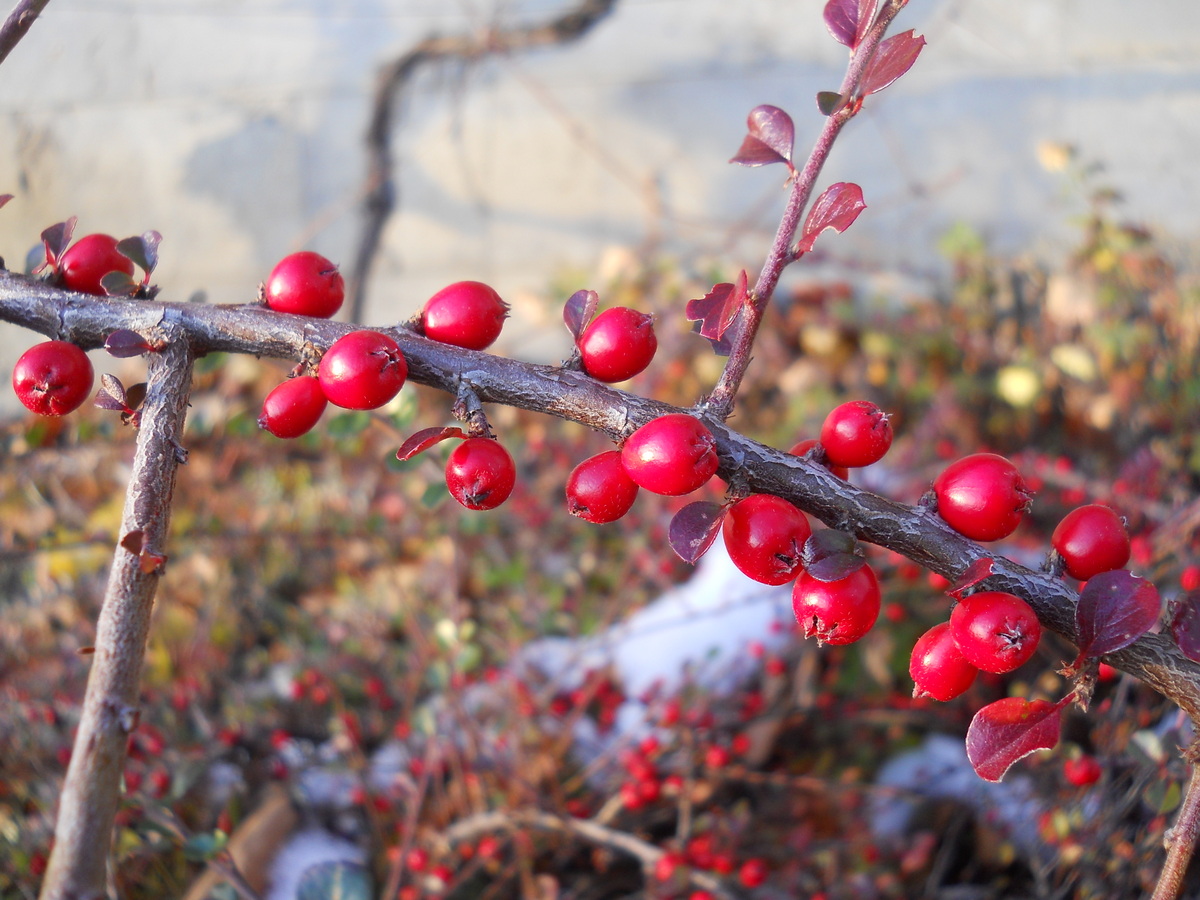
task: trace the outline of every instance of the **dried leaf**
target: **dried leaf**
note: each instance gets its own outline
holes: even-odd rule
[[[138,554],[142,551],[144,540],[144,533],[140,530],[136,530],[127,533],[120,541],[120,545],[129,552]]]
[[[583,289],[574,293],[567,301],[564,307],[563,314],[564,321],[573,338],[577,340],[595,315],[598,304],[598,294],[594,291]]]
[[[976,713],[966,734],[966,748],[969,760],[978,775],[987,781],[998,782],[1015,762],[1037,750],[1053,748],[1059,742],[1062,706],[1069,700],[1069,696],[1056,704],[1042,699],[1030,701],[1017,697],[1005,698],[985,706]]]
[[[53,266],[70,244],[77,221],[77,217],[73,216],[67,220],[48,227],[41,234],[41,239],[45,248],[46,256],[46,264]]]
[[[810,252],[817,237],[825,230],[830,228],[840,233],[845,231],[857,218],[866,207],[861,188],[855,183],[836,183],[828,187],[812,206],[805,221],[801,239],[796,250],[801,254]]]
[[[681,509],[673,518],[669,527],[669,543],[676,554],[690,564],[695,564],[711,546],[724,519],[726,507],[710,501],[698,501],[689,504]]]
[[[446,439],[455,438],[463,439],[467,437],[461,428],[455,426],[441,427],[437,426],[424,429],[410,436],[397,451],[396,458],[402,461],[407,461],[427,449]]]

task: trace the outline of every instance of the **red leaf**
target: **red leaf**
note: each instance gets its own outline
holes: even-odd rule
[[[966,736],[966,748],[969,760],[979,776],[988,781],[997,782],[1015,762],[1037,750],[1052,748],[1058,744],[1061,725],[1061,708],[1071,699],[1070,695],[1057,703],[1041,700],[1028,701],[1022,698],[1006,698],[984,706],[974,716]]]
[[[1200,662],[1200,594],[1187,594],[1172,603],[1171,631],[1182,653],[1191,660]]]
[[[577,340],[589,323],[594,315],[598,304],[598,294],[594,291],[584,289],[575,292],[568,300],[564,306],[563,315],[564,321],[573,338]]]
[[[0,194],[0,209],[15,197],[11,194]]]
[[[976,585],[992,575],[994,571],[994,560],[990,557],[983,557],[972,563],[947,592],[952,597],[957,600],[961,600],[963,592]]]
[[[110,333],[103,347],[109,354],[117,358],[127,358],[140,355],[153,349],[149,343],[138,333],[129,329],[119,329]]]
[[[397,453],[397,460],[405,461],[444,440],[451,438],[464,438],[468,436],[457,426],[435,427],[424,429],[412,435],[402,444]]]
[[[162,236],[159,232],[151,230],[137,236],[126,238],[118,242],[117,250],[136,264],[143,270],[148,278],[158,263],[158,248],[162,240]]]
[[[128,408],[126,391],[119,379],[108,373],[102,373],[101,378],[101,387],[97,394],[95,405],[99,408],[114,411],[124,411]]]
[[[857,48],[876,19],[878,0],[859,0],[855,39],[853,47]]]
[[[1161,601],[1157,589],[1149,582],[1123,569],[1101,573],[1092,577],[1081,590],[1075,613],[1076,628],[1081,658],[1099,656],[1122,649],[1135,641],[1156,624],[1161,612]]]
[[[747,166],[757,166],[780,162],[790,163],[794,142],[794,124],[789,115],[781,109],[768,105],[760,105],[751,111],[747,119],[748,134],[737,153],[729,162]]]
[[[823,582],[837,581],[848,576],[866,564],[861,547],[852,535],[833,529],[819,529],[811,534],[802,549],[802,561],[805,571],[814,578]]]
[[[702,322],[700,333],[711,340],[719,341],[734,322],[748,299],[748,275],[743,269],[736,284],[721,283],[716,285],[705,297],[689,301],[686,308],[687,320]]]
[[[673,518],[669,527],[669,542],[672,548],[686,563],[695,564],[712,545],[725,515],[726,507],[710,501],[698,501],[689,504],[681,509]]]
[[[910,30],[893,36],[882,42],[868,66],[860,83],[859,94],[864,97],[883,90],[908,71],[915,62],[926,42],[923,36],[919,37],[914,36],[914,30]]]
[[[802,233],[802,237],[796,250],[800,254],[810,252],[818,236],[826,229],[830,228],[840,233],[845,231],[857,218],[866,207],[861,189],[857,184],[840,182],[829,186],[813,205],[806,218]]]
[[[824,9],[824,20],[831,35],[840,43],[849,47],[853,46],[857,31],[858,0],[828,0]]]
[[[77,222],[77,217],[73,216],[65,221],[51,226],[44,230],[40,236],[46,251],[46,265],[53,266],[69,245]]]

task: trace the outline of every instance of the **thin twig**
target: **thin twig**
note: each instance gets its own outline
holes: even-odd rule
[[[16,45],[26,34],[34,22],[48,4],[49,0],[19,0],[13,11],[0,27],[0,65],[4,61]]]
[[[1194,744],[1185,754],[1192,766],[1192,773],[1175,824],[1166,834],[1167,857],[1151,900],[1176,900],[1181,896],[1187,871],[1195,849],[1197,838],[1200,833],[1200,766],[1196,765],[1197,748]]]

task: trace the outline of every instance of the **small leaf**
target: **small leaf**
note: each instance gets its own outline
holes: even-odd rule
[[[138,333],[129,329],[118,329],[110,334],[106,340],[104,348],[109,354],[117,358],[130,358],[153,350],[152,346]]]
[[[1075,613],[1076,630],[1080,652],[1080,659],[1107,654],[1125,648],[1147,632],[1157,622],[1161,612],[1161,601],[1157,589],[1149,582],[1125,570],[1115,570],[1094,575],[1081,590]]]
[[[910,29],[906,32],[892,36],[881,43],[866,70],[860,83],[859,94],[864,97],[883,90],[908,71],[912,66],[926,43],[925,37],[914,37],[914,30]]]
[[[848,576],[862,567],[866,563],[861,546],[853,536],[835,529],[821,529],[812,533],[803,547],[801,557],[804,568],[813,578],[823,582],[837,581]]]
[[[994,572],[994,559],[990,557],[982,557],[971,564],[965,572],[958,578],[947,592],[952,597],[957,600],[961,600],[963,593],[991,576]]]
[[[695,564],[711,546],[722,523],[727,508],[711,501],[698,501],[689,504],[677,512],[669,525],[669,542],[671,547],[686,563]]]
[[[564,307],[563,314],[564,321],[573,338],[577,340],[590,322],[595,313],[598,303],[598,294],[594,291],[584,289],[575,292],[567,301]]]
[[[1029,701],[1018,697],[1005,698],[987,705],[980,709],[973,718],[966,736],[966,746],[968,757],[977,774],[986,781],[997,782],[1015,762],[1037,750],[1053,748],[1059,742],[1062,706],[1071,698],[1054,703],[1044,700]]]
[[[128,533],[120,540],[120,544],[123,548],[132,553],[140,554],[142,550],[144,541],[144,533],[140,530],[136,530]]]
[[[295,895],[296,900],[371,900],[373,893],[371,880],[365,867],[358,863],[347,861],[333,861],[318,864],[305,869],[297,885]]]
[[[118,270],[114,270],[105,274],[100,281],[101,286],[109,296],[132,296],[137,293],[140,284],[126,273]]]
[[[816,98],[818,109],[824,116],[831,116],[845,106],[848,101],[847,96],[835,91],[821,91],[817,93]]]
[[[715,285],[711,291],[702,298],[689,301],[686,308],[686,315],[689,320],[702,322],[700,333],[711,340],[718,341],[722,339],[725,333],[732,325],[748,299],[748,275],[743,269],[736,284],[723,283]]]
[[[0,208],[2,208],[10,201],[14,199],[14,195],[10,194],[0,194]]]
[[[158,250],[162,237],[159,232],[151,230],[140,235],[123,239],[117,243],[117,250],[131,260],[143,270],[148,278],[158,263]]]
[[[129,409],[136,410],[141,406],[145,398],[147,387],[145,382],[133,384],[126,390],[126,403]]]
[[[858,0],[830,0],[826,4],[824,10],[824,21],[831,35],[840,43],[848,47],[853,47],[857,32]]]
[[[46,252],[46,264],[53,266],[69,245],[77,222],[77,217],[73,217],[63,222],[57,223],[44,230],[40,235]]]
[[[101,378],[101,387],[98,392],[95,404],[99,408],[116,411],[123,411],[128,408],[126,391],[119,379],[108,373],[102,373]]]
[[[1182,653],[1191,660],[1200,662],[1200,594],[1187,594],[1173,602],[1171,606],[1171,631]]]
[[[467,436],[460,427],[453,426],[448,427],[433,427],[424,429],[410,436],[397,451],[396,458],[402,461],[406,461],[427,449],[444,440],[451,438],[466,438]]]
[[[790,116],[783,110],[770,105],[760,105],[751,111],[747,119],[748,133],[737,153],[729,162],[747,166],[757,166],[780,162],[790,163],[794,142],[794,124]]]
[[[806,218],[801,239],[797,248],[798,253],[806,253],[811,251],[817,237],[825,230],[831,228],[839,233],[844,232],[857,218],[866,207],[861,188],[854,183],[836,183],[828,187],[812,206]]]
[[[146,551],[139,553],[139,567],[142,573],[147,574],[151,574],[162,569],[167,558],[163,555]]]

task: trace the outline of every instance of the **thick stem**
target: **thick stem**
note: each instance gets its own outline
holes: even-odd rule
[[[160,568],[155,557],[163,556],[176,471],[184,456],[180,441],[190,390],[193,358],[186,335],[176,330],[165,350],[150,357],[147,391],[116,551],[97,627],[94,656],[73,751],[61,796],[53,850],[40,895],[41,900],[91,900],[106,897],[106,872],[129,734],[138,726],[140,675]]]
[[[1157,885],[1151,900],[1177,900],[1182,894],[1184,879],[1194,852],[1197,839],[1200,834],[1200,766],[1196,765],[1196,745],[1192,746],[1186,755],[1192,763],[1192,772],[1176,822],[1167,835],[1167,857]]]
[[[30,29],[33,23],[48,4],[49,0],[20,0],[4,23],[0,27],[0,64],[4,61],[12,50]]]
[[[721,421],[727,420],[732,411],[735,398],[751,358],[751,352],[764,313],[785,267],[797,259],[793,244],[801,217],[808,205],[817,179],[842,128],[861,108],[857,92],[865,71],[891,23],[904,4],[903,0],[891,0],[881,9],[875,22],[862,41],[853,51],[839,93],[848,100],[840,110],[828,116],[804,166],[796,174],[786,207],[772,245],[753,289],[750,303],[744,310],[742,320],[732,344],[729,359],[716,386],[705,404],[708,413]]]

